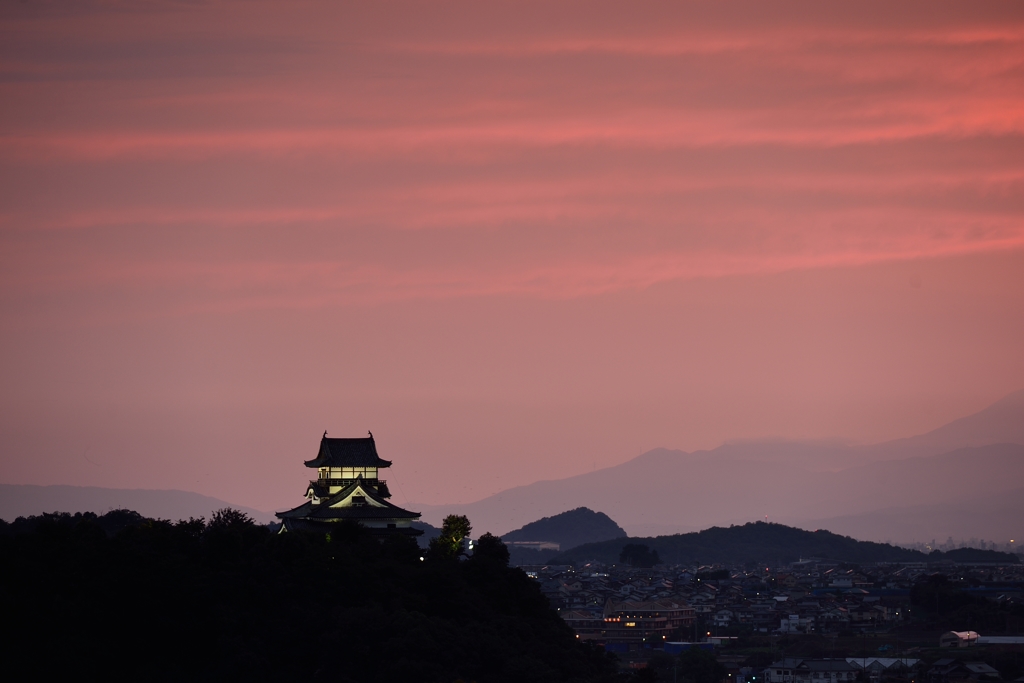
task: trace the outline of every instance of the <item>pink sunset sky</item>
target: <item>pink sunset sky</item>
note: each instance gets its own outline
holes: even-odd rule
[[[1024,385],[1024,3],[994,3],[529,3],[247,2],[7,2],[0,14],[0,482],[191,490],[267,511],[298,503],[320,436],[375,436],[398,504],[470,502],[509,487],[619,464],[653,447],[704,449],[738,437],[837,438],[870,442],[920,433],[982,408]]]

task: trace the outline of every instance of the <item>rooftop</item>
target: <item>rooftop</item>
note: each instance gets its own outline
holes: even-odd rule
[[[376,493],[372,486],[365,485],[362,479],[358,478],[353,483],[315,505],[311,500],[291,510],[276,513],[277,518],[284,519],[333,520],[346,519],[360,520],[365,519],[419,519],[420,513],[409,511],[392,504]],[[337,503],[345,499],[357,489],[361,489],[364,497],[377,503],[377,505],[369,505],[342,507],[331,507]]]
[[[314,468],[327,467],[370,467],[385,468],[391,466],[391,461],[380,459],[377,453],[372,433],[366,438],[328,438],[326,431],[322,439],[317,457],[304,463],[308,467]]]

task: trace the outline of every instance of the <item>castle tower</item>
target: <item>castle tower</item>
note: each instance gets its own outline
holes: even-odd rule
[[[282,522],[282,531],[309,530],[328,532],[333,524],[344,521],[356,521],[376,535],[397,534],[419,537],[423,532],[412,527],[412,521],[419,521],[419,513],[411,512],[394,505],[387,500],[391,496],[386,483],[379,475],[380,470],[390,467],[392,463],[379,457],[372,434],[367,438],[328,438],[325,431],[316,459],[305,461],[305,466],[317,470],[317,478],[309,482],[305,495],[307,502],[291,510],[275,514]]]

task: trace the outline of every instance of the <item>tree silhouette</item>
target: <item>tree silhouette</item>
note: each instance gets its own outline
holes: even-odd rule
[[[430,541],[428,553],[433,557],[440,558],[454,558],[464,554],[463,539],[469,536],[472,528],[467,517],[463,515],[448,515],[443,522],[440,535]]]
[[[619,557],[619,561],[634,567],[645,568],[650,568],[661,562],[659,557],[657,551],[651,551],[647,545],[643,544],[626,544],[622,550]]]
[[[510,558],[510,554],[508,548],[500,538],[488,532],[479,538],[475,544],[472,559],[478,561],[486,561],[497,562],[504,566],[508,565]]]
[[[249,515],[233,508],[223,508],[216,511],[211,515],[211,519],[207,526],[208,529],[217,531],[238,529],[255,526],[255,522]]]

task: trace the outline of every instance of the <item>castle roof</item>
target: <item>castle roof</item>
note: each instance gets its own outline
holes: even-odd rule
[[[366,438],[328,438],[325,432],[322,438],[319,452],[316,458],[304,463],[307,467],[315,468],[324,467],[372,467],[383,468],[390,467],[391,461],[383,460],[378,456],[372,434]]]
[[[300,519],[330,521],[349,519],[357,521],[363,519],[418,519],[421,514],[406,510],[390,503],[376,492],[373,486],[365,485],[361,477],[333,495],[314,505],[312,501],[308,501],[302,505],[286,512],[275,513],[279,519]],[[371,500],[377,504],[339,506],[335,506],[358,491],[367,499]]]

